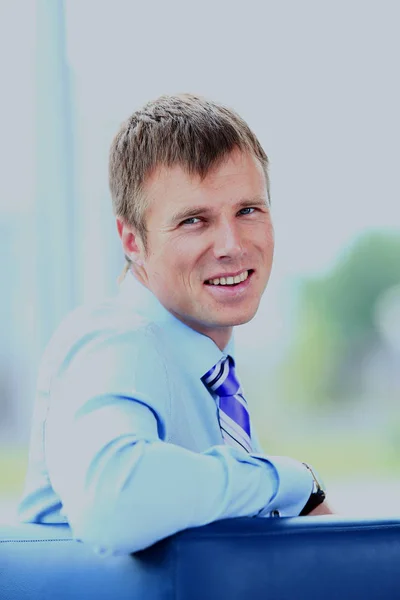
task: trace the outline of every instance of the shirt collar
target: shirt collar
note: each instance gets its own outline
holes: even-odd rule
[[[222,352],[212,339],[196,331],[171,314],[159,301],[154,294],[138,281],[134,274],[129,270],[120,286],[120,298],[135,310],[138,314],[160,326],[165,332],[173,337],[175,346],[179,351],[179,355],[187,371],[198,380],[206,373],[220,360],[228,355],[234,357],[234,342],[233,335]]]

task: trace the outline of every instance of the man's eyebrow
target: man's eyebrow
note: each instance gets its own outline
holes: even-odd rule
[[[172,214],[170,219],[172,223],[178,223],[185,220],[189,218],[193,218],[201,215],[206,216],[211,214],[214,212],[213,208],[204,206],[190,206],[183,209]],[[255,207],[260,206],[268,207],[268,200],[264,197],[257,197],[252,199],[248,198],[240,200],[233,206],[237,210],[244,208],[255,206]]]
[[[213,213],[210,208],[202,206],[190,206],[172,214],[171,217],[171,222],[175,223],[183,221],[189,218],[195,217],[201,215],[205,215]]]
[[[262,206],[269,207],[269,205],[268,200],[264,197],[260,196],[262,197],[257,197],[250,199],[244,199],[238,202],[236,206],[238,207],[245,208],[243,207]]]

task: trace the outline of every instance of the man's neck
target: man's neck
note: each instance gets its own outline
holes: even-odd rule
[[[233,331],[233,327],[228,327],[210,328],[198,326],[189,319],[185,319],[180,315],[171,311],[169,311],[174,317],[195,331],[211,339],[222,352],[226,346],[227,346],[232,336]],[[130,269],[130,273],[128,273],[136,279],[152,293],[146,282],[141,269],[132,264]]]

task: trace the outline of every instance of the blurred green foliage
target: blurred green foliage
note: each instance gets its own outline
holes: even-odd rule
[[[374,232],[362,236],[347,250],[330,273],[323,277],[305,280],[300,286],[296,329],[293,343],[278,373],[278,388],[284,399],[316,407],[357,398],[360,394],[360,368],[365,357],[382,343],[380,334],[376,327],[374,315],[378,301],[386,291],[400,283],[400,233],[386,233]]]
[[[336,428],[330,431],[314,429],[306,434],[299,431],[298,435],[282,436],[277,439],[262,439],[262,445],[271,454],[290,456],[305,462],[309,462],[328,479],[337,480],[348,476],[355,475],[360,478],[366,478],[381,476],[400,477],[399,447],[394,442],[394,438],[387,438],[381,431],[369,432],[355,430],[351,433],[347,431],[340,431]]]
[[[27,466],[28,454],[28,449],[25,447],[0,447],[0,496],[3,494],[8,494],[17,495],[22,493],[23,485]]]

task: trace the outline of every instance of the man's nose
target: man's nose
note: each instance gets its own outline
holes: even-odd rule
[[[236,258],[243,253],[243,245],[238,224],[226,221],[224,221],[217,227],[215,232],[214,251],[215,257],[219,259],[224,258]]]

